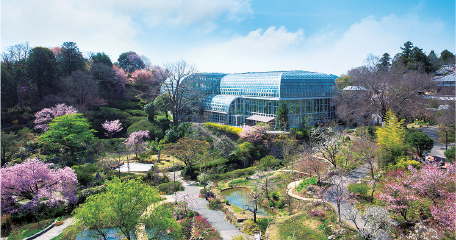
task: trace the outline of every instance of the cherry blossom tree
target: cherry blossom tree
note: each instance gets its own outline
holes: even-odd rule
[[[140,154],[141,149],[143,149],[147,146],[147,142],[144,141],[144,138],[149,138],[149,131],[147,130],[145,131],[136,131],[131,133],[130,135],[124,142],[127,148],[132,149],[136,152],[135,153],[136,159],[139,152]]]
[[[78,202],[76,196],[78,183],[76,175],[72,169],[68,167],[60,168],[54,168],[52,164],[47,164],[36,158],[32,158],[20,164],[12,165],[8,164],[1,169],[1,208],[3,212],[11,213],[22,212],[20,213],[36,212],[41,204],[53,207],[65,202],[74,203]]]
[[[78,110],[74,108],[63,103],[59,104],[56,104],[56,106],[52,108],[45,108],[34,114],[36,118],[34,122],[37,125],[33,128],[36,129],[41,129],[42,132],[46,132],[49,128],[48,123],[52,121],[52,119],[53,119],[60,116],[68,114],[73,114],[78,112]]]
[[[102,124],[102,127],[108,132],[104,134],[112,139],[112,137],[115,133],[119,132],[123,129],[121,126],[122,124],[118,118],[117,120],[109,121],[106,120],[105,123]]]
[[[241,138],[253,143],[254,142],[261,140],[261,138],[265,135],[267,130],[269,130],[269,125],[259,124],[257,124],[257,125],[253,127],[249,126],[244,126],[243,130],[242,131],[239,135]]]

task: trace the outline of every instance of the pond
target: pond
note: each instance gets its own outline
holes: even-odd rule
[[[238,207],[243,208],[245,204],[246,205],[252,206],[248,202],[247,197],[250,192],[251,192],[250,189],[244,188],[235,188],[231,189],[225,190],[221,192],[222,197],[228,200],[232,204]],[[276,213],[267,208],[260,206],[258,206],[258,210],[257,214],[259,215],[268,216],[272,216],[276,215]]]

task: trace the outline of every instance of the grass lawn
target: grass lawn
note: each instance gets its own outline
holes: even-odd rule
[[[47,227],[55,221],[55,219],[48,219],[39,222],[27,224],[13,231],[7,239],[10,240],[16,240],[23,239],[27,237],[29,237],[41,231]]]

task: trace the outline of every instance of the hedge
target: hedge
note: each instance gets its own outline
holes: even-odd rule
[[[166,194],[167,195],[172,194],[175,192],[174,189],[174,181],[170,181],[172,182],[163,183],[159,185],[158,186],[158,190],[162,193]],[[175,181],[176,185],[177,191],[183,191],[184,189],[181,182],[177,181]]]
[[[216,129],[222,131],[223,131],[230,134],[238,135],[242,132],[242,128],[234,127],[227,125],[222,125],[210,122],[206,122],[204,125],[204,127],[212,129]]]

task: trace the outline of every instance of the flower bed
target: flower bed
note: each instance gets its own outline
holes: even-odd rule
[[[195,239],[214,240],[221,240],[220,234],[216,231],[208,221],[201,216],[198,216],[194,217],[194,237]]]

